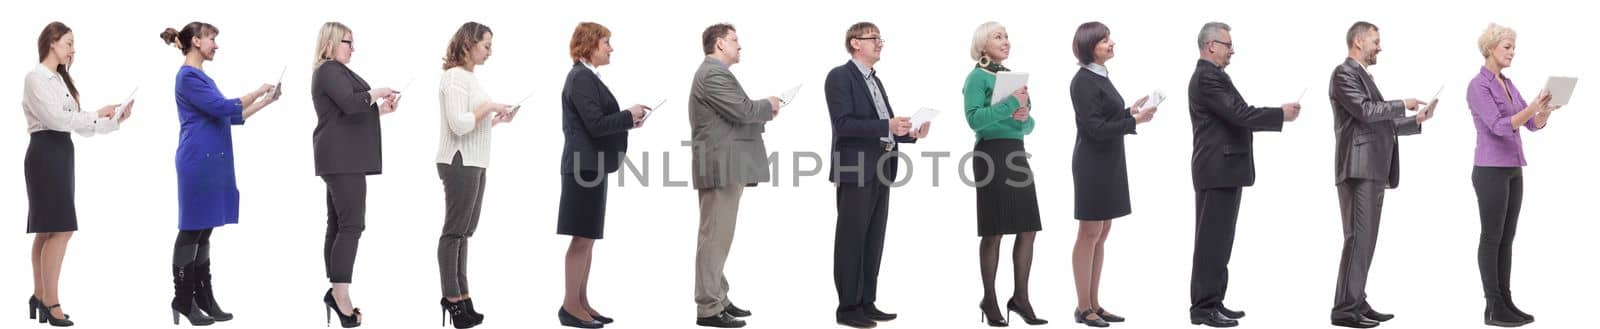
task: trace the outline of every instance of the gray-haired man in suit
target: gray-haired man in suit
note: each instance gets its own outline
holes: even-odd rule
[[[1334,69],[1330,82],[1329,95],[1334,114],[1336,135],[1335,174],[1344,235],[1342,256],[1337,280],[1335,302],[1331,315],[1332,325],[1359,328],[1377,327],[1380,322],[1392,319],[1393,315],[1376,311],[1366,301],[1365,288],[1378,234],[1385,189],[1396,188],[1399,182],[1399,155],[1398,136],[1421,134],[1421,123],[1431,118],[1433,107],[1416,99],[1384,100],[1367,69],[1377,63],[1377,54],[1382,51],[1377,27],[1368,22],[1357,22],[1347,32],[1348,59]],[[1406,116],[1406,110],[1418,111],[1412,116]]]
[[[744,327],[745,322],[736,318],[750,316],[750,312],[733,306],[726,295],[729,287],[723,271],[733,237],[741,195],[745,187],[770,180],[769,165],[762,135],[765,123],[777,116],[780,105],[779,98],[750,99],[728,67],[740,61],[740,47],[738,37],[732,24],[717,24],[709,27],[702,34],[703,51],[707,56],[695,73],[688,106],[692,137],[693,187],[698,191],[700,218],[696,255],[695,301],[697,305],[697,324],[701,326],[728,328]]]

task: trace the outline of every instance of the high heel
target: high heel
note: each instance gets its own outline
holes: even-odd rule
[[[47,323],[52,326],[57,327],[66,327],[75,325],[72,321],[67,319],[65,315],[61,318],[55,318],[50,310],[52,309],[60,308],[60,304],[46,306],[41,302],[36,309],[39,314],[40,319],[40,323]]]
[[[1015,303],[1014,297],[1008,300],[1007,307],[1008,312],[1014,312],[1021,316],[1025,323],[1032,325],[1039,325],[1048,324],[1047,320],[1039,318],[1033,313],[1031,309],[1025,312]]]
[[[30,296],[28,308],[29,308],[29,319],[32,320],[38,319],[37,313],[39,306],[40,302],[36,296]]]
[[[476,310],[472,299],[469,297],[459,301],[462,305],[465,312],[475,318],[480,325],[483,322],[485,317],[484,314],[480,313]]]
[[[361,313],[359,308],[352,308],[352,313],[347,315],[340,311],[336,301],[333,295],[333,290],[330,288],[324,296],[323,301],[327,311],[325,311],[325,325],[331,324],[331,314],[336,312],[343,328],[350,328],[359,327],[361,324],[359,317]]]
[[[233,315],[222,310],[216,300],[211,279],[210,266],[209,260],[200,262],[194,264],[194,269],[193,273],[196,277],[196,281],[195,304],[197,309],[204,312],[216,322],[228,321],[233,319]]]
[[[598,321],[592,320],[586,321],[579,319],[565,310],[564,308],[558,308],[558,318],[562,326],[581,328],[603,328],[604,325]]]
[[[1008,314],[1006,319],[1002,319],[995,315],[991,315],[989,311],[991,306],[992,305],[996,314],[1000,313],[998,305],[994,305],[985,301],[980,303],[980,321],[985,322],[992,327],[1009,327],[1009,321]]]
[[[477,325],[481,324],[481,319],[474,316],[465,308],[466,300],[455,302],[451,302],[446,298],[441,298],[440,302],[443,313],[441,320],[441,326],[443,326],[448,318],[448,323],[453,323],[455,327],[460,329],[471,328]]]
[[[1082,311],[1075,311],[1074,315],[1076,323],[1081,323],[1091,327],[1103,328],[1104,327],[1109,327],[1109,324],[1102,318],[1092,310],[1086,310]],[[1090,315],[1095,315],[1096,319],[1086,319]]]
[[[179,314],[183,315],[193,326],[207,326],[216,322],[212,318],[204,314],[196,307],[194,298],[198,279],[192,271],[193,267],[192,263],[184,266],[173,266],[174,288],[174,298],[170,304],[173,315],[173,325],[179,325]]]

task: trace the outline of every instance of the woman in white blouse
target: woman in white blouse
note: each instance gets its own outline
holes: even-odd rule
[[[68,71],[75,56],[73,32],[64,23],[52,22],[45,27],[38,39],[39,63],[25,78],[23,107],[31,138],[25,160],[25,171],[29,210],[27,233],[36,233],[31,252],[34,294],[30,299],[30,317],[53,326],[69,326],[73,324],[60,308],[57,286],[68,240],[77,229],[74,195],[74,147],[69,133],[74,132],[86,137],[115,131],[131,114],[132,100],[118,113],[118,105],[107,105],[94,112],[81,112],[78,91]]]
[[[476,229],[482,205],[486,172],[490,158],[491,128],[498,124],[510,122],[515,114],[511,106],[492,102],[474,75],[474,70],[485,63],[491,52],[493,34],[487,26],[474,22],[467,22],[458,29],[447,48],[439,90],[441,117],[440,139],[436,160],[437,171],[444,187],[446,208],[445,220],[438,246],[438,259],[443,297],[440,301],[442,310],[449,315],[457,328],[471,327],[483,322],[483,315],[476,312],[470,299],[466,275],[467,241]]]

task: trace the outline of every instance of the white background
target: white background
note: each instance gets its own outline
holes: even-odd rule
[[[173,156],[178,128],[170,90],[182,56],[156,38],[159,31],[198,19],[219,26],[221,51],[205,69],[230,97],[242,94],[288,70],[283,99],[234,130],[242,208],[241,224],[218,229],[213,239],[216,285],[222,302],[238,319],[219,326],[243,328],[314,328],[326,282],[320,256],[325,223],[324,184],[313,175],[310,136],[315,120],[307,92],[317,30],[323,21],[338,20],[355,29],[354,69],[374,85],[398,87],[416,78],[399,112],[384,117],[386,171],[369,179],[369,213],[352,291],[371,328],[429,327],[437,318],[438,282],[435,249],[443,214],[442,190],[433,165],[438,133],[437,76],[447,39],[463,21],[481,21],[495,30],[494,56],[477,73],[496,101],[510,103],[535,90],[518,122],[498,127],[482,223],[471,248],[472,292],[490,328],[555,327],[566,237],[553,234],[558,200],[559,92],[570,65],[566,46],[577,21],[598,21],[613,30],[614,63],[600,72],[623,104],[669,101],[645,128],[631,132],[631,156],[650,152],[651,185],[612,188],[606,238],[597,245],[590,295],[594,305],[622,328],[690,328],[697,198],[689,187],[663,187],[661,151],[672,151],[672,180],[689,178],[685,100],[691,75],[701,60],[699,33],[713,22],[735,23],[745,49],[736,73],[753,96],[773,95],[797,83],[807,84],[796,103],[767,127],[769,150],[826,152],[830,138],[822,87],[826,71],[848,60],[842,45],[846,28],[856,21],[875,21],[888,41],[879,69],[894,106],[905,116],[924,106],[942,109],[931,137],[905,150],[964,153],[974,141],[959,114],[962,82],[972,65],[967,53],[973,28],[992,19],[1007,25],[1014,45],[1010,68],[1031,73],[1038,128],[1028,139],[1045,219],[1033,272],[1033,304],[1055,327],[1074,326],[1070,253],[1075,233],[1069,170],[1074,128],[1067,86],[1076,69],[1069,45],[1077,24],[1094,19],[1110,25],[1119,56],[1108,64],[1120,91],[1131,99],[1160,87],[1171,96],[1155,120],[1127,138],[1135,212],[1112,229],[1102,287],[1104,307],[1132,319],[1118,328],[1172,328],[1186,325],[1193,217],[1186,87],[1196,59],[1196,31],[1209,20],[1229,22],[1239,51],[1228,70],[1250,103],[1266,107],[1289,102],[1306,87],[1305,112],[1283,132],[1256,134],[1258,185],[1246,189],[1233,260],[1229,306],[1249,311],[1244,327],[1327,327],[1341,238],[1331,166],[1334,141],[1326,88],[1330,71],[1345,58],[1344,30],[1358,19],[1378,24],[1385,49],[1373,71],[1387,97],[1426,97],[1445,84],[1438,116],[1417,136],[1403,138],[1403,185],[1390,193],[1369,289],[1372,304],[1399,315],[1384,328],[1481,327],[1482,299],[1475,259],[1479,225],[1470,178],[1475,133],[1464,100],[1465,86],[1483,64],[1475,40],[1490,21],[1519,31],[1519,55],[1507,73],[1530,98],[1550,75],[1582,76],[1578,97],[1543,131],[1524,135],[1529,163],[1513,285],[1519,306],[1538,316],[1537,327],[1570,328],[1591,324],[1599,224],[1585,206],[1596,184],[1592,98],[1596,23],[1571,1],[1422,2],[1032,1],[889,2],[885,1],[606,1],[602,2],[440,1],[424,3],[362,1],[212,2],[180,1],[22,1],[0,10],[0,78],[1,102],[18,113],[23,76],[35,66],[37,31],[55,19],[75,28],[78,53],[74,70],[86,109],[121,101],[134,86],[141,87],[135,116],[113,135],[77,139],[79,227],[71,245],[61,283],[64,308],[85,328],[161,327],[168,319],[170,249],[177,225]],[[729,268],[733,302],[755,311],[751,326],[772,328],[831,327],[836,300],[831,275],[834,194],[825,176],[806,177],[792,187],[793,158],[784,154],[782,186],[747,190]],[[959,184],[954,158],[941,161],[940,187],[933,188],[929,159],[918,158],[911,186],[895,189],[878,305],[902,316],[886,328],[980,327],[972,318],[980,293],[972,189]],[[13,233],[0,235],[1,295],[17,302],[30,292],[21,159],[28,144],[21,113],[0,116],[13,133],[0,144],[3,208]],[[1009,246],[1000,273],[1000,298],[1010,297]],[[32,326],[8,312],[3,327]]]

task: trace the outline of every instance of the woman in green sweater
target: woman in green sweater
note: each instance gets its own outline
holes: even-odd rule
[[[980,259],[984,296],[980,306],[987,323],[996,327],[1009,325],[1000,310],[995,291],[995,278],[999,260],[999,251],[1003,235],[1015,234],[1014,258],[1014,293],[1006,305],[1007,311],[1017,313],[1031,326],[1048,322],[1035,316],[1028,294],[1028,279],[1031,269],[1035,232],[1042,230],[1037,200],[1022,138],[1033,130],[1035,122],[1028,113],[1031,106],[1026,86],[997,103],[991,103],[997,72],[1010,71],[1001,64],[1009,57],[1010,43],[1005,28],[995,21],[981,24],[974,33],[970,55],[977,63],[967,78],[963,89],[965,118],[975,134],[977,142],[974,148],[973,175],[977,191],[978,234],[982,237],[980,244]]]

